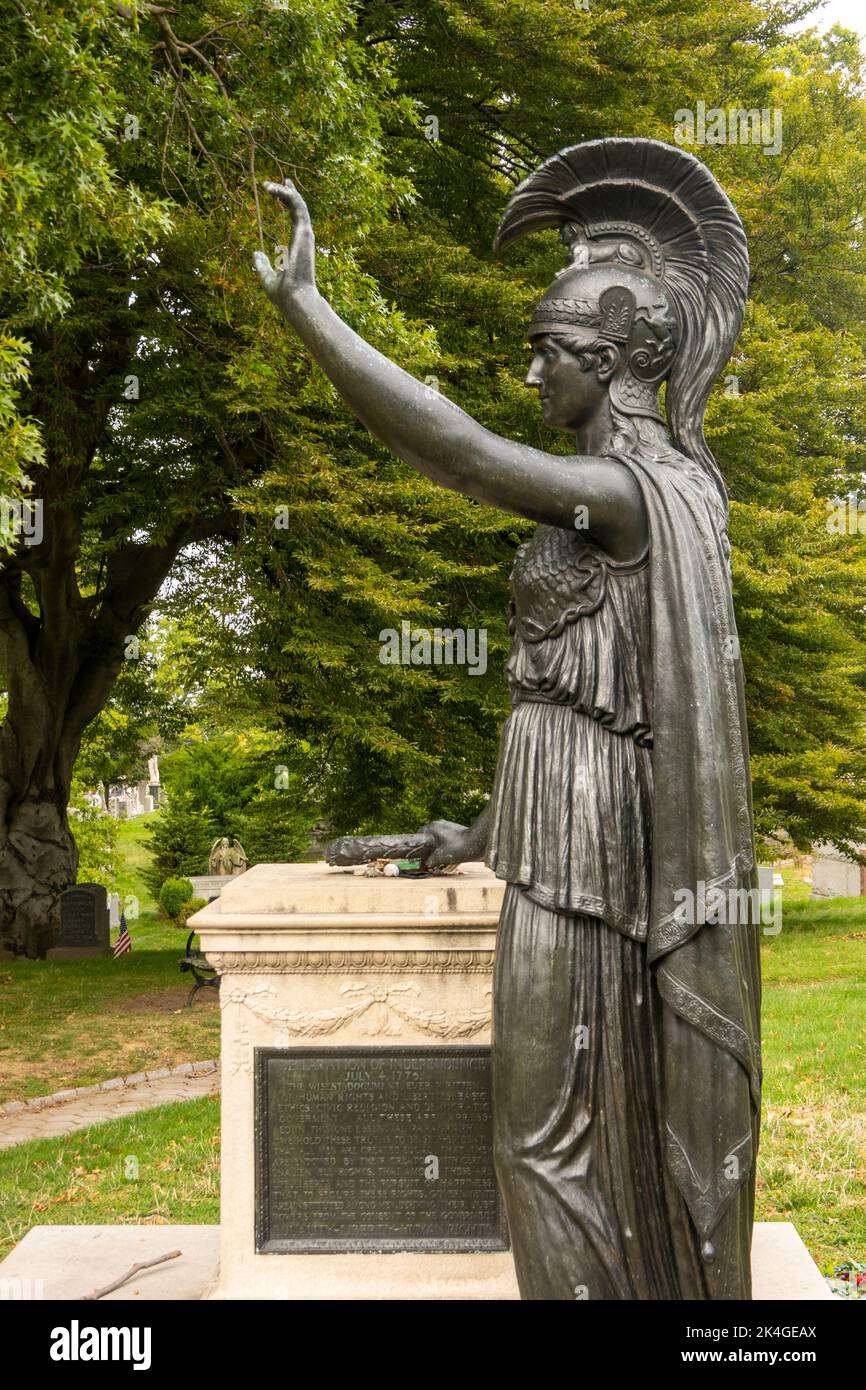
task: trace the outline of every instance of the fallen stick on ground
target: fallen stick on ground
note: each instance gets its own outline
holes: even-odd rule
[[[177,1258],[183,1253],[179,1250],[175,1250],[152,1260],[136,1263],[122,1276],[110,1284],[82,1297],[82,1301],[95,1301],[116,1290],[141,1271],[170,1260]]]

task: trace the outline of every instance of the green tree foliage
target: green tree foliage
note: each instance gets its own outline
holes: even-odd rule
[[[66,816],[69,783],[84,729],[103,707],[121,669],[128,637],[137,631],[177,557],[200,541],[243,538],[232,491],[260,474],[277,446],[269,423],[256,406],[260,378],[274,375],[266,354],[250,362],[249,344],[277,330],[248,266],[251,246],[264,236],[258,189],[260,175],[316,168],[331,201],[322,227],[337,249],[368,232],[407,191],[387,175],[379,152],[382,122],[412,118],[377,52],[351,37],[351,8],[328,0],[301,0],[286,8],[249,1],[226,8],[194,3],[175,9],[102,0],[63,10],[51,0],[14,0],[0,15],[0,42],[9,61],[4,131],[12,212],[0,297],[0,320],[32,347],[30,380],[19,383],[20,428],[39,422],[29,472],[46,521],[41,543],[18,547],[0,570],[0,615],[9,703],[0,737],[0,937],[16,950],[40,955],[51,942],[59,894],[75,877],[75,851]],[[385,308],[348,251],[333,256],[334,279],[376,315]]]
[[[523,523],[435,488],[386,455],[357,425],[263,298],[248,265],[255,244],[276,255],[289,234],[281,212],[260,205],[260,178],[290,173],[313,208],[321,288],[363,336],[499,431],[558,450],[522,388],[527,312],[560,263],[550,236],[540,236],[495,260],[490,241],[509,189],[539,158],[572,141],[617,133],[672,138],[677,110],[705,105],[779,108],[785,125],[779,158],[747,145],[701,147],[746,219],[755,267],[751,316],[733,366],[740,394],[715,394],[710,417],[713,442],[732,487],[735,572],[749,690],[759,826],[846,843],[863,835],[866,793],[862,763],[863,538],[831,536],[825,525],[828,499],[863,482],[863,90],[859,55],[851,36],[785,38],[804,4],[642,0],[638,14],[562,0],[298,0],[284,6],[249,0],[178,7],[12,0],[0,17],[0,38],[10,61],[4,155],[0,329],[9,335],[5,426],[22,431],[9,456],[45,503],[45,542],[15,551],[0,570],[0,610],[10,704],[0,740],[0,927],[15,950],[43,951],[76,858],[63,809],[83,731],[111,696],[128,634],[138,631],[169,573],[199,609],[175,655],[210,705],[208,723],[233,727],[241,708],[311,749],[303,793],[341,830],[471,815],[489,790],[502,715],[507,571]],[[378,634],[407,620],[415,626],[487,628],[488,673],[381,665]]]
[[[4,120],[0,126],[0,475],[0,496],[19,492],[23,476],[47,462],[43,444],[44,416],[31,417],[21,395],[28,380],[35,325],[48,333],[74,305],[74,281],[88,261],[116,256],[129,269],[168,225],[166,200],[145,195],[137,183],[121,177],[113,159],[118,127],[126,110],[106,39],[111,30],[118,37],[129,29],[108,4],[64,7],[11,0],[0,21],[0,40],[4,55]],[[0,523],[0,552],[13,539]]]
[[[142,641],[128,644],[129,657],[123,662],[119,675],[101,712],[85,729],[75,767],[76,777],[91,787],[101,785],[106,798],[110,783],[131,782],[148,777],[148,756],[161,750],[166,739],[177,738],[189,719],[189,697],[179,684],[174,667],[174,632],[165,624],[150,620],[143,630]]]
[[[189,918],[202,909],[207,906],[208,900],[201,898],[193,898],[181,905],[178,916],[178,926],[186,927]]]
[[[76,782],[73,786],[70,803],[70,810],[78,855],[77,881],[102,884],[108,891],[117,891],[118,852],[117,847],[117,826],[113,818],[87,800],[84,785]]]
[[[154,893],[168,876],[207,874],[209,854],[215,839],[225,836],[239,838],[251,864],[301,858],[308,852],[315,812],[305,788],[303,749],[286,749],[279,736],[258,730],[209,736],[201,729],[186,731],[186,742],[161,762],[161,777],[168,799],[148,834],[153,860],[146,874]]]
[[[711,401],[707,430],[731,487],[735,590],[747,680],[758,831],[787,830],[802,848],[821,838],[849,848],[866,837],[866,755],[863,748],[865,534],[835,535],[826,525],[839,496],[856,489],[864,500],[866,266],[861,238],[865,124],[861,60],[855,40],[839,32],[778,43],[770,22],[745,6],[726,10],[724,39],[697,5],[673,18],[642,5],[642,24],[611,31],[609,11],[544,7],[435,3],[421,7],[364,6],[360,23],[392,56],[401,89],[411,91],[436,125],[395,132],[385,147],[391,167],[413,181],[419,197],[363,248],[363,264],[413,321],[436,324],[435,384],[492,428],[554,450],[568,446],[542,428],[524,391],[521,342],[530,308],[560,263],[548,233],[494,261],[488,246],[504,200],[502,170],[517,178],[540,156],[575,138],[625,132],[672,138],[675,111],[697,105],[767,109],[783,118],[783,148],[778,159],[749,144],[698,148],[719,174],[747,222],[754,270],[750,311],[734,361]],[[505,699],[500,674],[505,648],[506,575],[521,524],[439,491],[394,463],[343,416],[309,470],[287,440],[286,464],[243,497],[262,525],[257,587],[277,590],[257,656],[274,690],[269,702],[325,747],[322,801],[340,829],[402,828],[432,814],[470,817],[489,790]],[[378,665],[378,631],[404,619],[420,626],[487,626],[490,646],[489,676]],[[273,511],[281,499],[304,525],[273,535]],[[430,372],[426,357],[399,358],[420,376]]]
[[[802,849],[823,838],[851,851],[866,839],[866,624],[866,516],[838,527],[839,501],[852,493],[866,503],[866,358],[866,250],[860,234],[866,178],[866,120],[862,60],[854,37],[837,31],[822,39],[805,37],[778,50],[770,101],[784,116],[782,157],[763,159],[756,150],[724,150],[720,173],[731,170],[732,193],[748,225],[753,271],[751,307],[730,372],[736,376],[738,394],[716,393],[710,414],[712,438],[731,490],[735,593],[747,680],[757,829],[769,833],[782,826]]]
[[[148,831],[148,847],[153,855],[152,862],[144,872],[144,878],[152,894],[157,895],[165,879],[186,875],[201,875],[207,872],[209,850],[217,834],[212,817],[182,794],[175,796],[171,803],[161,809],[158,817]]]

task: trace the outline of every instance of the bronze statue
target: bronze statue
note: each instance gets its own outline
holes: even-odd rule
[[[709,171],[689,153],[648,139],[609,139],[579,144],[548,160],[512,194],[498,230],[498,248],[537,228],[557,227],[570,257],[532,315],[527,386],[539,391],[545,423],[575,435],[577,453],[563,458],[496,436],[359,339],[315,289],[313,232],[305,202],[291,183],[265,185],[293,214],[288,268],[277,274],[260,253],[255,262],[263,287],[364,424],[400,457],[439,483],[540,523],[512,571],[512,648],[506,672],[512,699],[489,806],[470,828],[438,820],[416,832],[434,843],[428,866],[482,858],[508,883],[500,920],[494,978],[493,1060],[495,1163],[505,1200],[521,1294],[529,1299],[750,1299],[750,1252],[760,1100],[758,919],[743,683],[731,593],[725,485],[702,433],[706,401],[740,330],[748,283],[747,246],[739,217]]]

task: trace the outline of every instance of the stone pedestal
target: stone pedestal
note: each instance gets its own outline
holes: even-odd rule
[[[364,1253],[256,1253],[255,1050],[269,1048],[438,1048],[489,1044],[494,940],[505,885],[482,865],[464,865],[460,874],[418,880],[373,878],[319,864],[259,865],[237,880],[227,880],[219,898],[190,919],[204,952],[221,975],[222,1039],[222,1142],[220,1272],[217,1298],[513,1298],[517,1292],[508,1251]]]

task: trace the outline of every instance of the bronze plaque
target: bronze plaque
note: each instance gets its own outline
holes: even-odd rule
[[[504,1215],[493,1169],[490,1047],[320,1048],[256,1049],[256,1250],[265,1253],[315,1253],[411,1251],[456,1252],[507,1250],[508,1244]]]

